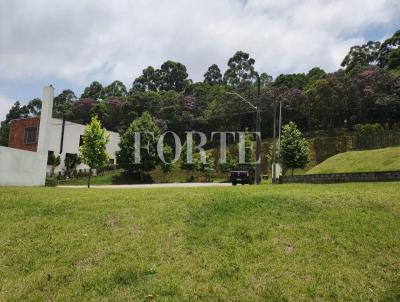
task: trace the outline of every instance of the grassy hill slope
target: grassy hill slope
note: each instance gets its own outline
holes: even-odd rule
[[[366,172],[389,171],[400,170],[400,147],[391,147],[382,149],[359,151],[353,151],[341,153],[331,157],[324,161],[307,172],[307,174],[343,173],[358,172]]]

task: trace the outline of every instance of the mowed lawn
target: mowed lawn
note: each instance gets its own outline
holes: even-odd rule
[[[125,190],[46,188],[0,188],[0,300],[47,301],[337,301],[400,301],[400,182],[326,185],[271,185],[212,188],[142,189]]]

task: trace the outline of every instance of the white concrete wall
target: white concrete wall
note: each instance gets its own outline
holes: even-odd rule
[[[55,173],[63,172],[65,166],[64,162],[66,155],[66,153],[77,154],[79,155],[79,148],[80,136],[83,135],[85,127],[84,125],[73,123],[66,120],[64,134],[63,150],[62,154],[59,153],[60,149],[62,126],[62,120],[52,118],[50,124],[50,132],[48,150],[53,151],[55,156],[60,156],[61,160],[61,165],[55,168]],[[116,162],[116,153],[119,149],[119,145],[120,138],[118,133],[107,131],[110,136],[110,140],[107,146],[107,151],[112,159],[114,159],[114,165]],[[89,167],[81,163],[76,169],[89,169]],[[51,171],[51,167],[48,167],[47,171],[50,172]]]
[[[47,164],[47,148],[49,136],[49,123],[51,118],[54,94],[54,88],[51,86],[46,86],[43,91],[42,108],[39,133],[38,151],[34,152],[4,147],[0,147],[0,186],[37,186],[44,185],[45,183]]]
[[[40,153],[4,147],[0,147],[0,186],[39,186],[44,185],[46,172],[45,168],[47,165],[47,154],[46,156]]]

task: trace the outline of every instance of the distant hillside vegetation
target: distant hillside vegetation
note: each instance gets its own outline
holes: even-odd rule
[[[338,154],[331,157],[324,161],[307,172],[307,174],[343,173],[358,172],[366,172],[391,171],[400,170],[400,147],[391,147],[382,149],[359,151],[351,151]]]

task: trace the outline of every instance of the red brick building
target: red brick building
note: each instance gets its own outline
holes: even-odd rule
[[[50,118],[49,123],[47,149],[48,152],[60,157],[61,163],[53,172],[62,173],[65,169],[65,159],[78,156],[80,151],[79,150],[82,143],[82,137],[85,129],[84,125],[66,121],[63,129],[63,120],[60,119]],[[40,117],[28,117],[30,118],[15,119],[10,122],[9,138],[8,147],[28,151],[37,152],[38,148],[39,129],[40,123]],[[119,143],[120,139],[118,133],[107,131],[110,136],[110,140],[107,146],[107,150],[111,157],[110,164],[116,164],[116,153],[119,149]],[[77,166],[77,170],[88,169],[88,166],[82,163]]]
[[[40,117],[32,117],[30,118],[20,119],[11,121],[10,124],[9,138],[8,147],[37,152],[37,146],[39,133]]]

